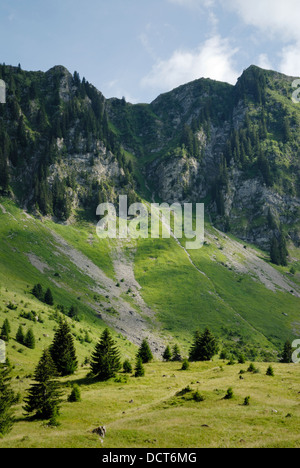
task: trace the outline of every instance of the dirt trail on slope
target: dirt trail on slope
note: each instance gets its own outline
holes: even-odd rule
[[[50,229],[50,231],[55,241],[55,247],[59,252],[67,257],[82,272],[96,282],[96,286],[91,290],[107,298],[108,302],[101,307],[94,304],[89,304],[101,317],[104,321],[118,332],[127,337],[130,341],[139,346],[143,339],[147,339],[152,349],[154,355],[161,356],[165,348],[165,342],[160,338],[159,334],[154,328],[159,329],[159,325],[156,321],[155,314],[144,302],[139,292],[141,288],[139,284],[135,280],[132,262],[128,260],[123,252],[123,245],[119,243],[113,251],[115,271],[121,286],[117,286],[113,280],[107,277],[101,269],[92,262],[89,258],[69,244],[63,238]],[[136,297],[130,296],[131,304],[125,297],[128,290],[130,288]],[[104,309],[107,308],[113,308],[117,313],[111,314]],[[120,281],[124,278],[124,282]]]

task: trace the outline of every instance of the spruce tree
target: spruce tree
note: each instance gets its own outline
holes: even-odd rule
[[[44,302],[48,305],[52,306],[54,305],[54,301],[51,289],[49,288],[48,288],[45,294],[44,298]]]
[[[35,349],[35,338],[32,329],[29,329],[26,334],[24,340],[24,344],[27,348],[31,349]]]
[[[163,354],[163,357],[164,361],[169,362],[170,362],[172,358],[172,354],[170,348],[170,346],[167,346]]]
[[[4,341],[8,342],[10,338],[10,334],[11,330],[10,325],[8,319],[5,319],[3,323],[3,325],[1,329],[0,338],[1,339]]]
[[[176,343],[173,348],[172,357],[172,361],[175,362],[181,362],[182,360],[182,358],[179,346]]]
[[[285,363],[287,364],[292,363],[292,359],[293,349],[291,344],[289,340],[287,340],[284,345],[283,351],[280,363]]]
[[[273,237],[270,250],[270,256],[271,262],[275,265],[280,265],[281,263],[281,259],[278,241],[277,241],[276,237]]]
[[[144,340],[143,340],[142,344],[138,352],[138,356],[142,359],[142,362],[143,364],[148,363],[153,359],[153,356],[149,345],[146,339]]]
[[[198,330],[195,334],[194,342],[191,348],[189,357],[190,361],[210,361],[213,357],[218,351],[218,344],[216,339],[211,333],[209,329],[206,329],[202,335]]]
[[[71,393],[68,398],[68,401],[73,403],[74,402],[80,402],[81,400],[81,394],[79,386],[76,384],[74,384],[72,389]]]
[[[43,289],[41,285],[42,284],[37,284],[33,286],[32,293],[38,300],[43,301],[44,298]]]
[[[20,325],[16,334],[16,340],[18,343],[23,345],[24,343],[25,338],[22,326]]]
[[[12,408],[15,402],[15,397],[14,393],[11,388],[11,367],[6,363],[2,364],[1,362],[0,367],[0,435],[4,436],[10,431],[13,425],[14,421],[13,410]]]
[[[145,375],[145,371],[141,357],[137,356],[135,370],[135,378],[142,377]]]
[[[50,352],[55,365],[59,375],[64,376],[72,375],[76,370],[78,366],[78,362],[76,356],[76,351],[74,345],[73,337],[71,333],[71,330],[67,322],[63,320],[60,321],[59,327],[55,334],[53,342],[50,348]]]
[[[123,364],[123,369],[124,373],[131,374],[132,372],[132,366],[129,360],[125,360]]]
[[[116,372],[120,370],[121,366],[120,359],[120,355],[118,350],[116,347],[114,342],[108,329],[105,329],[98,344],[96,346],[93,355],[92,353],[91,369],[92,373],[98,380],[102,381],[106,381],[115,376]]]
[[[61,399],[60,398],[61,394],[59,390],[59,385],[55,378],[57,375],[57,371],[49,350],[45,350],[35,370],[34,377],[35,383],[32,384],[28,391],[28,396],[24,399],[25,405],[23,408],[26,414],[31,415],[35,418],[45,420],[57,415]]]

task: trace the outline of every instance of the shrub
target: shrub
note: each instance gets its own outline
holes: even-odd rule
[[[246,397],[244,401],[243,406],[249,406],[250,404],[250,396],[249,396],[247,397]]]
[[[203,402],[205,399],[205,397],[198,392],[200,391],[196,391],[193,395],[193,400],[196,402]]]
[[[185,371],[189,369],[189,363],[187,359],[185,359],[182,364],[182,366],[181,370]]]
[[[129,360],[125,360],[123,364],[123,369],[124,373],[129,374],[131,374],[133,369],[132,370],[132,366]]]
[[[176,396],[183,396],[192,391],[190,387],[189,386],[182,389],[182,390],[176,393]]]
[[[273,366],[269,366],[267,370],[266,375],[269,376],[274,377],[274,371],[272,367]]]
[[[258,369],[255,367],[253,363],[251,363],[247,370],[247,372],[252,373],[257,373]]]
[[[227,390],[227,392],[224,398],[226,400],[228,400],[233,399],[234,395],[233,390],[231,387]]]
[[[80,402],[81,400],[81,395],[79,387],[77,384],[74,384],[70,396],[69,394],[68,401],[71,402]]]

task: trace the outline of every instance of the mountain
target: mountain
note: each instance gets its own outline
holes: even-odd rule
[[[107,323],[119,334],[119,341],[125,346],[123,337],[138,346],[142,338],[148,337],[158,357],[168,341],[176,340],[188,351],[193,330],[209,326],[222,339],[225,347],[232,352],[243,352],[250,358],[276,358],[284,340],[299,337],[299,296],[300,138],[299,134],[300,106],[291,100],[293,78],[252,66],[244,72],[235,86],[206,79],[197,80],[160,96],[153,103],[132,105],[123,99],[108,99],[76,72],[72,75],[63,66],[57,66],[45,73],[24,71],[19,67],[0,65],[0,77],[7,85],[7,103],[0,106],[1,279],[4,307],[16,296],[19,309],[27,301],[31,289],[37,282],[53,289],[55,302],[63,311],[76,302],[82,322],[95,334]],[[100,241],[95,234],[96,208],[103,201],[117,202],[119,194],[127,194],[131,203],[139,200],[165,202],[204,202],[206,209],[206,235],[204,248],[188,253],[177,239]],[[33,298],[32,309],[38,308]]]

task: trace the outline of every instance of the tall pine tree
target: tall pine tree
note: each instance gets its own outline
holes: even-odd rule
[[[15,402],[15,397],[14,393],[11,388],[11,368],[6,362],[5,364],[1,363],[0,366],[0,435],[4,436],[10,431],[13,425],[14,421],[13,410],[12,408]]]
[[[143,363],[149,363],[153,358],[153,356],[149,345],[147,340],[145,339],[144,339],[138,352],[137,356],[141,358]]]
[[[61,400],[61,394],[59,390],[59,385],[55,378],[57,375],[57,371],[49,350],[45,350],[36,368],[34,375],[34,379],[35,383],[32,384],[28,391],[28,396],[24,399],[25,405],[23,408],[26,414],[31,415],[36,418],[44,420],[49,419],[58,414],[58,412]]]
[[[98,344],[96,346],[93,355],[92,353],[91,369],[92,373],[98,380],[102,381],[106,381],[115,376],[116,372],[117,372],[121,369],[120,355],[118,350],[116,347],[114,342],[108,329],[105,329]]]
[[[194,342],[191,348],[189,357],[190,361],[210,361],[213,357],[213,356],[217,354],[218,350],[218,344],[216,339],[211,333],[209,329],[206,329],[202,335],[198,330],[195,334]]]
[[[67,322],[63,320],[60,321],[59,327],[55,334],[53,342],[50,348],[50,353],[59,374],[63,376],[72,375],[76,370],[78,366],[78,362],[76,356],[76,351],[74,345],[73,337],[71,333],[71,330]]]

